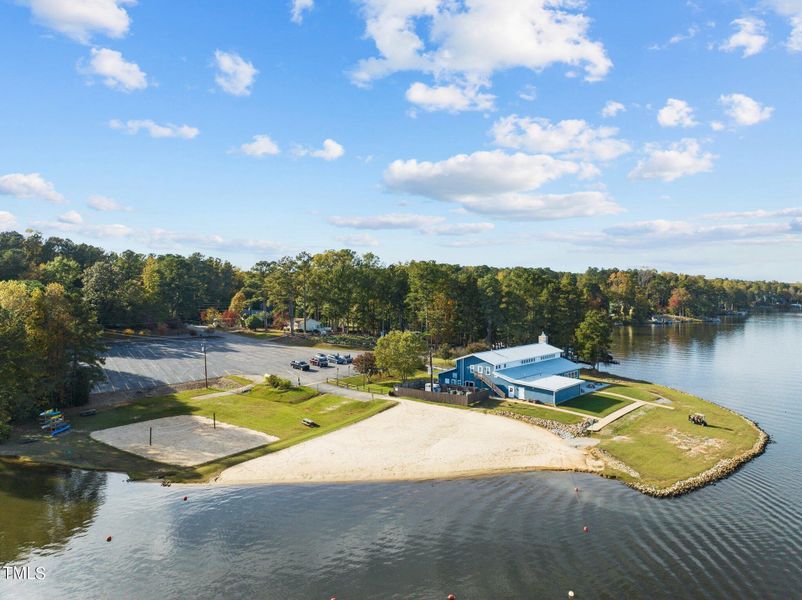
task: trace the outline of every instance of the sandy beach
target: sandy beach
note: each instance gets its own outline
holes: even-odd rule
[[[558,469],[590,469],[586,454],[548,431],[504,417],[410,401],[401,400],[397,406],[356,424],[298,445],[236,465],[224,471],[214,482],[222,484],[380,481],[446,478],[517,470]]]

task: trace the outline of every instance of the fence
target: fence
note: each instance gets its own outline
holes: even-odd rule
[[[489,399],[490,395],[488,390],[481,390],[465,394],[453,394],[437,392],[433,392],[417,389],[404,387],[398,391],[398,395],[440,403],[462,406],[468,406],[472,404],[485,401]]]

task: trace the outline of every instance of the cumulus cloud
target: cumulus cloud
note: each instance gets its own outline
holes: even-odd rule
[[[389,165],[384,174],[385,185],[390,190],[423,196],[437,200],[456,203],[468,211],[504,219],[543,220],[617,213],[623,210],[602,192],[595,191],[566,194],[539,194],[533,192],[546,183],[567,175],[578,175],[582,169],[580,164],[544,155],[533,155],[522,153],[511,154],[498,150],[457,155],[440,162],[409,160],[396,160]]]
[[[78,70],[85,75],[101,77],[104,84],[108,87],[119,91],[128,92],[148,88],[147,76],[136,63],[126,61],[120,52],[104,48],[91,48],[90,57],[88,64],[79,63]]]
[[[140,130],[144,130],[153,138],[172,138],[193,139],[200,133],[199,129],[186,125],[177,125],[169,123],[163,124],[158,124],[151,120],[129,120],[124,122],[118,119],[109,120],[109,128],[122,130],[129,134],[133,135],[138,134]]]
[[[452,84],[435,86],[429,86],[420,82],[415,82],[408,89],[406,93],[406,99],[411,103],[427,111],[446,111],[454,113],[465,111],[471,111],[494,110],[495,95],[480,92],[478,87],[465,87]]]
[[[637,165],[629,174],[630,179],[658,179],[669,182],[685,176],[712,171],[715,157],[712,153],[703,152],[698,140],[687,138],[671,144],[666,149],[656,144],[646,145],[646,157],[640,160]]]
[[[293,0],[291,8],[291,21],[297,24],[301,24],[305,13],[310,12],[314,7],[314,0]]]
[[[79,212],[74,210],[70,210],[63,214],[58,217],[58,221],[62,223],[71,224],[77,225],[83,223],[83,219]]]
[[[253,138],[251,142],[242,144],[237,151],[249,156],[260,157],[280,154],[280,150],[278,144],[271,139],[268,135],[263,134],[253,135]]]
[[[792,28],[786,43],[788,50],[792,52],[802,52],[802,0],[767,0],[767,4],[776,12],[782,16],[787,17]]]
[[[663,127],[677,127],[688,128],[699,124],[694,118],[694,109],[686,102],[682,100],[674,98],[669,98],[666,104],[658,113],[657,119],[659,124]]]
[[[313,149],[301,146],[296,147],[294,152],[298,156],[309,156],[319,158],[328,161],[332,161],[342,157],[345,153],[344,147],[332,139],[325,139],[321,149]]]
[[[438,95],[456,95],[447,87],[454,85],[470,90],[490,86],[494,72],[516,68],[525,68],[537,72],[556,64],[564,64],[573,69],[583,69],[587,80],[594,81],[604,78],[612,66],[603,45],[588,38],[591,20],[581,12],[584,3],[573,0],[472,0],[468,2],[454,2],[450,0],[359,0],[361,14],[366,22],[365,35],[376,44],[377,55],[359,61],[350,74],[355,85],[366,86],[378,79],[400,71],[419,71],[433,76],[437,84],[425,95],[430,98],[438,87]],[[490,100],[477,98],[473,104]]]
[[[628,143],[615,137],[618,133],[618,129],[613,127],[593,127],[583,120],[574,119],[560,121],[553,124],[547,119],[522,117],[512,115],[496,121],[491,130],[495,143],[504,147],[538,153],[555,154],[570,158],[607,161],[614,159],[630,151],[631,147]]]
[[[231,95],[238,96],[246,96],[250,95],[252,86],[258,71],[253,65],[234,52],[229,53],[219,50],[215,50],[214,60],[217,71],[215,76],[215,80],[219,87],[225,92]]]
[[[55,190],[53,183],[47,181],[38,173],[31,173],[27,174],[19,173],[12,173],[6,175],[0,176],[0,195],[7,195],[22,199],[40,199],[55,203],[62,203],[66,202],[64,196]]]
[[[407,213],[391,213],[382,215],[362,216],[333,216],[328,218],[328,222],[338,227],[372,230],[416,230],[422,233],[443,236],[457,236],[474,234],[492,230],[495,225],[487,222],[459,223],[448,223],[445,217]]]
[[[734,93],[727,95],[722,95],[718,101],[724,106],[725,112],[732,120],[736,125],[749,126],[768,120],[774,111],[773,107],[765,106],[744,94]]]
[[[125,211],[133,210],[131,208],[123,205],[114,199],[101,195],[93,195],[87,200],[87,205],[94,210],[102,212]]]
[[[727,52],[733,52],[743,48],[742,56],[745,58],[752,56],[761,52],[768,41],[765,30],[765,22],[759,19],[752,17],[745,17],[731,21],[731,25],[737,30],[726,41],[719,46],[720,49]]]
[[[94,33],[98,33],[114,38],[119,38],[127,34],[130,24],[130,18],[124,7],[136,4],[136,0],[21,0],[21,3],[29,7],[34,21],[63,34],[81,43],[88,43]]]
[[[605,105],[602,109],[601,112],[602,117],[607,118],[611,118],[615,117],[618,113],[626,111],[626,107],[621,103],[616,101],[610,100]]]
[[[0,231],[6,231],[14,229],[18,227],[17,221],[14,215],[7,211],[0,211]]]

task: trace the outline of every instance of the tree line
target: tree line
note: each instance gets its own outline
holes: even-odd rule
[[[57,237],[44,238],[40,233],[3,232],[0,241],[0,422],[40,406],[79,403],[100,373],[100,336],[102,329],[165,329],[214,317],[234,326],[253,313],[264,314],[250,324],[295,328],[294,319],[314,318],[341,332],[379,336],[393,330],[424,332],[429,343],[442,347],[464,347],[472,343],[513,345],[530,342],[542,331],[548,332],[553,344],[583,351],[577,332],[586,319],[596,330],[608,320],[640,324],[656,314],[667,313],[689,317],[707,317],[760,305],[783,305],[802,301],[802,284],[711,278],[645,269],[588,269],[582,273],[561,272],[546,268],[469,266],[423,261],[384,264],[375,254],[340,249],[257,262],[249,271],[222,260],[201,255],[119,253]]]

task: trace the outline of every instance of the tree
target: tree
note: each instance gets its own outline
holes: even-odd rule
[[[241,317],[245,309],[247,301],[243,290],[239,290],[232,298],[228,310],[229,312],[233,312]]]
[[[580,357],[594,365],[594,368],[598,368],[598,363],[606,360],[610,353],[612,333],[612,322],[607,312],[599,309],[589,311],[577,328],[575,335],[577,351]]]
[[[353,365],[356,372],[365,375],[369,383],[373,376],[379,372],[378,366],[377,366],[375,354],[372,352],[364,352],[353,359]]]
[[[676,315],[684,316],[689,303],[691,299],[691,295],[686,288],[676,288],[672,290],[668,305],[670,312]]]
[[[427,352],[427,342],[419,332],[411,332],[391,331],[377,341],[375,352],[376,367],[398,377],[404,381],[422,367],[422,356]]]

